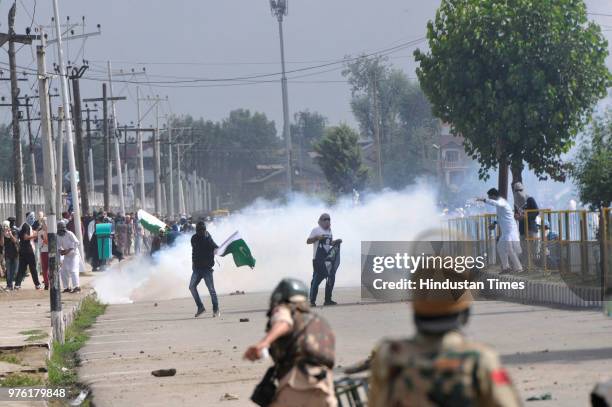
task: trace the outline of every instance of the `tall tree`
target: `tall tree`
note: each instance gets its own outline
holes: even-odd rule
[[[572,170],[572,176],[575,180],[578,187],[580,198],[583,203],[588,203],[594,209],[598,209],[601,207],[610,207],[612,204],[612,110],[608,109],[604,117],[596,119],[580,148]]]
[[[299,145],[305,149],[310,149],[313,142],[317,141],[323,137],[328,120],[325,116],[317,112],[312,112],[308,110],[303,110],[294,114],[294,123],[291,124],[291,130],[292,138],[299,143]]]
[[[481,164],[479,176],[486,180],[490,169],[500,167],[499,190],[506,197],[508,167],[512,165],[514,182],[520,181],[524,162],[539,176],[561,180],[565,178],[567,167],[559,157],[570,149],[578,132],[584,127],[597,100],[605,96],[611,76],[604,62],[608,54],[607,45],[599,26],[587,19],[586,6],[582,0],[442,0],[434,21],[427,24],[428,52],[414,51],[419,66],[417,73],[422,87],[432,104],[435,115],[452,124],[452,132],[465,138],[465,151]]]
[[[314,144],[314,148],[318,155],[317,160],[327,179],[334,193],[342,194],[349,193],[354,189],[361,190],[364,186],[367,180],[368,174],[368,169],[363,163],[361,155],[361,151],[358,144],[358,134],[347,125],[343,124],[338,126],[328,128],[323,138]]]

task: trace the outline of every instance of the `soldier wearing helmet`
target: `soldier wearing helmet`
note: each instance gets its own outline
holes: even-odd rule
[[[332,369],[334,363],[335,339],[330,327],[324,319],[311,312],[308,302],[309,288],[301,281],[287,277],[281,281],[272,293],[265,338],[246,350],[244,358],[253,361],[260,359],[269,351],[274,363],[256,389],[251,399],[258,405],[280,407],[304,407],[308,406],[335,407],[337,403],[334,393]]]
[[[465,280],[469,277],[467,273],[457,273],[449,269],[436,270],[419,270],[413,276],[418,287],[413,293],[414,320],[418,333],[411,339],[383,340],[374,351],[370,365],[371,371],[368,406],[374,407],[391,406],[446,406],[450,405],[473,406],[495,406],[512,407],[521,405],[518,395],[496,352],[487,346],[467,340],[461,329],[468,321],[472,299],[469,290],[436,290],[418,289],[420,280]]]

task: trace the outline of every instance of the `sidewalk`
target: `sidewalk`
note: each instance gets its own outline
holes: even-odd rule
[[[0,291],[0,379],[11,373],[41,373],[46,372],[46,362],[49,350],[52,333],[50,322],[50,291],[36,290],[30,277],[26,277],[20,291]],[[65,314],[70,313],[77,304],[91,292],[93,279],[95,278],[93,273],[81,273],[80,280],[82,292],[73,294],[61,294],[62,308]]]

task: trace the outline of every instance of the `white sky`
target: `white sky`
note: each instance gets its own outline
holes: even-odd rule
[[[102,35],[89,38],[85,43],[83,56],[91,62],[91,70],[87,75],[103,77],[107,59],[113,61],[114,70],[146,69],[150,80],[173,80],[162,76],[209,78],[225,78],[280,72],[280,63],[277,22],[270,12],[267,0],[185,0],[172,2],[157,0],[60,0],[60,12],[63,22],[68,14],[75,23],[82,15],[87,17],[87,32],[93,31],[98,23],[102,25]],[[288,70],[302,68],[340,59],[346,55],[379,50],[424,37],[426,22],[433,17],[438,4],[438,0],[289,0],[289,12],[284,25]],[[229,110],[242,107],[264,112],[276,122],[279,132],[282,127],[281,89],[279,81],[264,83],[215,86],[199,83],[197,87],[178,88],[141,86],[142,94],[168,96],[170,102],[163,107],[162,112],[187,113],[196,117],[217,120],[227,116]],[[302,73],[314,75],[289,81],[290,114],[305,109],[319,111],[330,119],[331,124],[342,122],[355,123],[349,105],[350,92],[340,73],[341,64]],[[50,25],[51,1],[18,0],[16,29],[22,34],[31,21],[35,2],[34,22]],[[118,103],[118,120],[123,123],[135,120],[135,86],[116,83],[115,94],[127,95],[128,101]],[[391,54],[392,63],[405,70],[409,77],[415,77],[411,46]],[[18,53],[18,65],[32,67],[36,65],[34,48],[26,45]],[[612,3],[608,0],[588,0],[589,12],[612,14]],[[83,57],[81,40],[68,42],[66,58],[80,62]],[[82,97],[101,97],[101,82],[83,81]],[[0,31],[7,32],[6,18],[11,1],[0,2]],[[612,17],[592,16],[604,26],[607,39],[612,39]],[[0,122],[10,122],[10,109],[0,110]],[[0,83],[0,95],[9,97],[8,80]],[[23,93],[33,94],[32,83],[20,82]],[[49,47],[48,66],[55,60],[56,47]],[[0,64],[8,61],[7,53],[0,53]],[[147,80],[143,75],[133,80]]]

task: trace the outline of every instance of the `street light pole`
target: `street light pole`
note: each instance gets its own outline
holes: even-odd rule
[[[287,82],[285,64],[285,62],[283,28],[282,27],[283,17],[288,14],[288,0],[270,0],[270,5],[272,13],[277,17],[279,28],[279,32],[281,59],[282,73],[281,81],[282,89],[283,115],[283,137],[286,143],[286,166],[287,190],[289,193],[293,190],[292,169],[292,143],[290,131]]]

